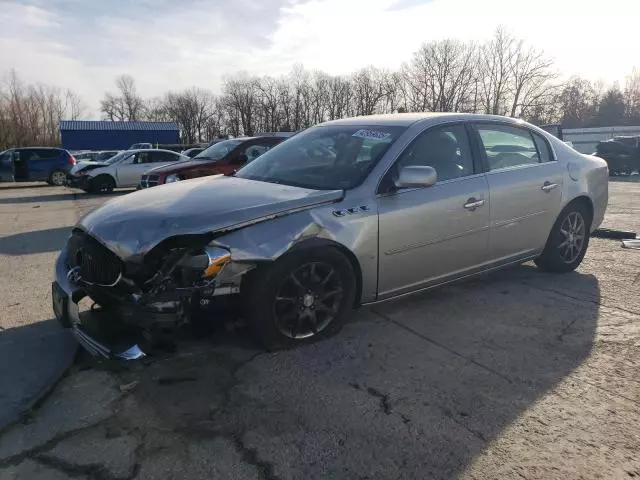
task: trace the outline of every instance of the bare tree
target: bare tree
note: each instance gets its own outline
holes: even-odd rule
[[[512,44],[516,48],[511,57],[512,62],[511,69],[511,105],[510,116],[514,117],[526,115],[527,110],[549,102],[554,90],[553,82],[557,79],[557,74],[553,69],[554,61],[545,56],[543,52],[530,48],[526,48],[522,41]]]
[[[352,89],[353,113],[356,115],[371,115],[378,112],[382,105],[383,99],[387,96],[386,85],[387,87],[386,76],[386,72],[370,66],[362,69],[357,72],[351,77]]]
[[[78,95],[68,89],[64,91],[57,87],[40,84],[34,85],[27,85],[20,79],[15,71],[11,71],[3,80],[0,86],[0,148],[29,145],[56,145],[60,144],[59,129],[59,122],[63,119],[76,119],[80,117],[84,108],[82,101]]]
[[[138,95],[135,80],[132,76],[125,74],[116,77],[115,82],[116,86],[119,91],[119,95],[115,95],[111,93],[106,93],[104,98],[101,102],[101,112],[103,112],[106,118],[112,121],[134,121],[143,119],[145,112],[145,105],[143,99]]]
[[[572,77],[562,89],[556,100],[560,109],[560,121],[566,127],[581,127],[589,124],[596,115],[599,100],[597,92],[593,85],[589,81],[576,77]]]
[[[640,70],[635,68],[634,68],[631,74],[626,77],[625,82],[624,98],[625,108],[625,116],[628,123],[632,124],[640,122]]]
[[[247,135],[253,135],[255,123],[257,119],[258,101],[257,103],[259,79],[241,74],[234,77],[228,78],[225,83],[223,90],[223,99],[227,109],[230,113],[230,116],[236,124],[231,128],[238,134],[241,132]]]
[[[517,52],[517,41],[502,28],[498,28],[493,39],[481,47],[479,56],[481,93],[481,103],[485,113],[499,115],[506,115],[509,111],[509,93],[513,76],[512,70]]]

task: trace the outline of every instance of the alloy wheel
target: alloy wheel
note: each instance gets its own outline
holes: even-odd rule
[[[314,336],[329,326],[338,313],[343,295],[342,279],[335,269],[327,263],[321,262],[309,262],[295,269],[287,276],[278,289],[273,305],[273,310],[276,326],[282,334],[291,339],[304,339]]]
[[[57,171],[52,173],[51,178],[51,183],[56,186],[61,186],[65,184],[66,180],[66,176],[64,172]]]
[[[572,263],[578,258],[582,251],[584,246],[586,230],[586,225],[583,216],[578,212],[573,211],[567,215],[560,228],[561,242],[558,246],[563,261],[568,264]]]

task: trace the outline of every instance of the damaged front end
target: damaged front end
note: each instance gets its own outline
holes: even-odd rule
[[[217,297],[239,294],[241,280],[244,274],[255,267],[254,263],[233,262],[229,248],[215,242],[214,234],[189,235],[167,239],[138,261],[124,261],[82,229],[75,229],[57,260],[52,294],[55,315],[64,326],[71,328],[79,342],[93,355],[109,358],[134,359],[139,358],[156,345],[171,339],[176,330],[204,317],[208,322],[214,313]],[[89,310],[82,311],[80,305],[88,299],[94,303]]]

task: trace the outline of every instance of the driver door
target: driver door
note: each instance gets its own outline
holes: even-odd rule
[[[401,155],[382,181],[381,190],[377,198],[379,217],[379,253],[378,300],[383,299],[446,282],[463,276],[487,261],[490,217],[488,181],[475,154],[473,154],[467,129],[462,123],[431,128],[420,135]],[[393,181],[401,167],[411,165],[431,165],[439,175],[436,185],[423,188],[394,188]]]

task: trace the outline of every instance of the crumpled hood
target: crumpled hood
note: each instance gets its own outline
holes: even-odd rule
[[[343,197],[343,190],[314,190],[231,177],[215,176],[199,178],[141,190],[112,200],[88,214],[77,225],[92,235],[123,259],[140,258],[163,240],[175,236],[189,234],[200,234],[226,229],[288,213],[290,211],[339,200]]]
[[[72,176],[77,173],[88,168],[91,169],[95,169],[103,167],[108,166],[108,164],[102,162],[98,162],[83,160],[77,162],[75,166],[73,166],[69,172]]]

